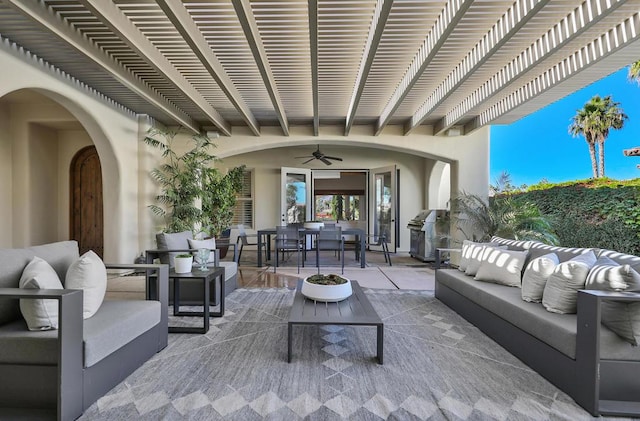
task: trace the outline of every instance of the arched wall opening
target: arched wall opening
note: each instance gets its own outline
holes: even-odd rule
[[[368,171],[376,168],[395,165],[399,172],[398,193],[400,198],[396,211],[398,222],[399,251],[408,251],[410,238],[407,224],[420,210],[424,209],[431,195],[440,196],[448,194],[449,190],[441,187],[450,183],[449,173],[445,171],[429,171],[434,167],[450,167],[446,163],[414,153],[409,153],[391,148],[381,148],[360,143],[348,144],[344,141],[340,145],[323,143],[319,146],[322,152],[330,156],[341,157],[344,161],[335,161],[329,166],[318,160],[311,161],[305,164],[306,158],[301,158],[316,150],[316,144],[293,145],[265,148],[258,151],[235,154],[227,154],[218,165],[222,170],[244,164],[253,173],[254,209],[254,229],[272,227],[278,224],[280,220],[281,167],[309,168],[314,171],[325,170],[350,172],[359,171]],[[431,192],[430,188],[437,188],[436,192]],[[443,202],[449,201],[448,196]]]
[[[80,149],[95,145],[103,168],[108,168],[108,176],[104,178],[107,184],[103,191],[106,204],[115,197],[109,193],[115,191],[114,184],[119,178],[119,172],[112,146],[92,116],[70,100],[54,92],[37,89],[21,89],[9,93],[0,98],[0,150],[6,161],[1,174],[4,181],[0,189],[0,200],[7,205],[1,207],[0,214],[6,222],[1,231],[11,234],[2,236],[2,247],[21,247],[70,239],[70,165],[73,157]],[[108,210],[104,209],[105,219],[109,219]],[[104,221],[106,226],[112,221]]]

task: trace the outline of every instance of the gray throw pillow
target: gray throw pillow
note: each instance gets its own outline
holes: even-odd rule
[[[542,301],[543,294],[547,281],[559,263],[558,256],[554,253],[550,253],[534,259],[528,263],[522,278],[522,300],[529,302],[534,302],[538,303]]]
[[[488,282],[515,287],[520,287],[521,283],[522,271],[528,252],[527,250],[521,251],[502,249],[502,247],[486,247],[480,266],[475,276],[475,280]]]
[[[160,233],[156,235],[157,248],[161,250],[179,250],[190,249],[188,240],[193,238],[193,235],[191,231],[185,231],[177,233]],[[160,254],[160,263],[168,264],[173,268],[174,257],[181,253],[175,252],[174,253]]]
[[[542,301],[543,306],[550,312],[565,314],[577,313],[577,290],[584,289],[587,276],[590,270],[595,264],[597,259],[593,251],[589,251],[557,265],[547,282],[544,289]]]
[[[640,274],[628,265],[621,265],[605,257],[599,259],[596,265],[592,268],[587,277],[585,288],[608,291],[617,291],[640,292]],[[601,322],[619,336],[636,347],[640,342],[640,302],[627,303],[604,300],[601,307]]]

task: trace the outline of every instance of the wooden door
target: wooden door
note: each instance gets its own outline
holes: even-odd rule
[[[70,190],[71,194],[70,213],[70,237],[79,243],[80,254],[92,250],[102,258],[104,249],[103,228],[103,203],[101,167],[99,157],[94,146],[82,148],[72,159],[70,170]]]

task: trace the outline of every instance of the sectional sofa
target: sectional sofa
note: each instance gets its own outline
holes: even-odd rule
[[[74,241],[64,241],[22,249],[0,249],[0,419],[44,419],[73,420],[80,416],[85,409],[119,383],[152,356],[167,346],[168,265],[106,265],[92,252],[79,256],[78,244]],[[106,268],[146,270],[155,272],[154,283],[147,285],[146,300],[105,300]]]
[[[509,240],[493,237],[490,244],[465,244],[459,268],[436,268],[435,296],[570,396],[593,415],[640,416],[640,327],[640,258],[608,250],[555,247],[536,242]],[[439,252],[435,262],[441,262]]]

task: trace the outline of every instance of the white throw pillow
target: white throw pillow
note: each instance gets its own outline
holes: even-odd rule
[[[503,250],[507,250],[509,246],[498,246],[493,244],[487,243],[478,248],[474,246],[464,274],[471,276],[475,276],[483,261],[488,255],[489,251],[496,249]]]
[[[479,243],[473,242],[469,240],[464,240],[463,242],[460,260],[458,268],[461,271],[465,272],[468,264],[472,255],[478,253],[485,244],[483,243]]]
[[[550,253],[534,259],[529,262],[523,275],[522,282],[522,300],[529,302],[534,302],[538,303],[542,301],[544,289],[548,279],[551,275],[559,263],[559,257],[554,253]]]
[[[543,294],[542,304],[548,311],[563,314],[571,314],[577,312],[577,290],[584,289],[587,276],[590,270],[595,264],[597,259],[593,251],[589,251],[557,265],[547,282]]]
[[[191,249],[199,249],[203,248],[213,250],[216,248],[215,237],[210,239],[202,240],[188,239],[189,247]],[[213,251],[210,254],[208,262],[213,264],[215,261],[215,255]],[[195,257],[197,254],[197,252],[192,253]]]
[[[627,290],[636,291],[640,289],[640,275],[628,265],[620,265],[616,262],[606,257],[601,257],[591,269],[587,277],[585,285],[585,289],[592,289],[612,291],[623,291]]]
[[[495,283],[509,286],[520,287],[522,278],[522,272],[528,251],[519,251],[503,249],[498,247],[486,247],[480,266],[475,276],[475,280]]]
[[[20,299],[20,308],[29,330],[44,330],[57,329],[58,325],[58,301],[54,299]],[[19,288],[30,289],[64,289],[55,270],[44,260],[38,257],[34,257],[23,271],[19,284]]]
[[[83,290],[83,318],[87,319],[93,316],[99,309],[104,299],[107,285],[107,277],[106,268],[99,256],[92,251],[88,251],[81,256],[78,260],[71,264],[67,272],[65,280],[65,288],[70,289],[79,289]]]

